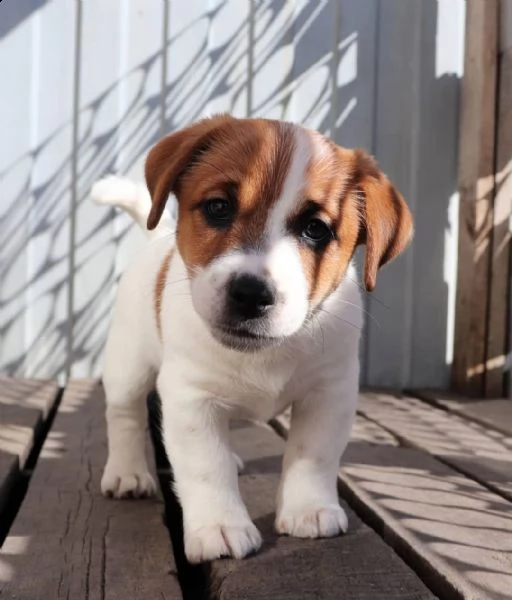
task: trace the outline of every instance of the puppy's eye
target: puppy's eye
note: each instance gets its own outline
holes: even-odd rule
[[[202,210],[205,218],[208,224],[214,227],[227,227],[232,223],[235,213],[235,208],[233,204],[230,200],[223,198],[212,198],[205,201],[202,205]]]
[[[323,221],[317,218],[312,218],[306,225],[302,231],[301,234],[302,239],[309,245],[316,248],[325,246],[334,238],[334,234],[331,228]]]

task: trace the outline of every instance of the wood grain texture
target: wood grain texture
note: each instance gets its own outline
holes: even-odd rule
[[[460,196],[458,262],[454,350],[452,377],[453,388],[462,393],[482,396],[485,389],[486,355],[488,311],[488,292],[490,284],[490,262],[492,245],[495,147],[495,120],[496,84],[498,53],[498,0],[468,0],[467,5],[465,58],[461,102],[459,156],[459,190]]]
[[[505,394],[505,368],[508,349],[508,331],[510,307],[509,303],[511,238],[510,229],[510,220],[512,216],[512,48],[501,55],[499,61],[499,79],[496,146],[495,189],[492,242],[491,284],[489,303],[489,319],[487,335],[487,351],[485,387],[485,396],[490,397],[499,397]]]
[[[410,394],[460,416],[502,433],[502,434],[512,437],[512,401],[507,398],[469,399],[453,394],[432,390],[413,390]]]
[[[399,398],[385,394],[368,394],[362,394],[360,406],[362,413],[393,433],[406,445],[422,449],[512,501],[512,438],[495,431],[491,431],[481,426],[412,398]]]
[[[0,552],[0,579],[3,596],[20,600],[100,599],[113,600],[132,598],[152,600],[159,598],[170,600],[180,598],[178,584],[170,571],[173,567],[168,536],[162,521],[162,505],[160,500],[132,501],[117,501],[104,499],[100,492],[99,483],[106,456],[103,392],[96,382],[90,380],[72,381],[66,389],[52,429],[44,445],[25,500]]]
[[[28,457],[43,423],[57,399],[59,388],[55,382],[38,380],[23,380],[7,378],[0,378],[0,508],[4,505],[20,471],[24,469]]]
[[[242,423],[232,431],[233,448],[245,460],[245,468],[240,478],[240,488],[251,515],[264,537],[264,544],[259,553],[243,561],[215,561],[211,566],[212,592],[214,598],[221,600],[261,600],[271,598],[286,600],[338,599],[345,597],[355,600],[374,598],[402,598],[406,600],[433,598],[432,594],[390,548],[345,505],[349,515],[349,532],[343,537],[320,540],[308,540],[277,536],[273,529],[276,493],[279,479],[284,443],[275,433],[267,428]]]
[[[419,449],[400,446],[396,438],[378,424],[359,416],[356,421],[351,440],[342,461],[339,477],[340,494],[419,575],[424,582],[441,598],[475,599],[492,598],[498,600],[507,600],[512,580],[512,556],[510,543],[512,528],[511,503]],[[429,432],[430,426],[419,422],[417,429]],[[389,421],[397,420],[397,415],[393,414]],[[286,420],[281,422],[286,430]]]

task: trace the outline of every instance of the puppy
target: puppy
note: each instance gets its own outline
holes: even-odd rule
[[[147,190],[125,180],[110,178],[95,184],[92,194],[97,201],[123,208],[152,232],[150,242],[126,271],[120,282],[106,349],[103,379],[106,393],[109,454],[101,484],[103,493],[116,497],[149,495],[156,489],[144,455],[146,395],[155,384],[162,399],[164,445],[174,469],[176,491],[183,509],[185,552],[193,564],[223,556],[243,557],[260,547],[261,537],[249,516],[238,489],[236,461],[228,442],[228,420],[239,416],[267,420],[291,404],[292,414],[277,502],[276,528],[279,533],[310,538],[333,536],[346,531],[348,518],[339,504],[336,485],[339,460],[347,444],[356,409],[359,374],[359,343],[362,326],[362,302],[352,261],[357,244],[366,244],[364,283],[367,290],[374,289],[378,268],[404,250],[412,235],[412,219],[404,200],[365,152],[340,148],[322,135],[289,123],[261,119],[238,119],[224,115],[206,119],[163,139],[148,153],[145,169]],[[161,220],[170,194],[178,199],[176,233],[168,218]]]

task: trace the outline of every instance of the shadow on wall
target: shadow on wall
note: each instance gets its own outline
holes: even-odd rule
[[[371,384],[387,377],[379,371],[384,347],[401,343],[400,356],[406,351],[413,356],[408,380],[427,363],[429,374],[445,367],[447,288],[443,280],[448,200],[455,190],[456,157],[453,135],[458,85],[455,76],[435,77],[436,0],[413,4],[428,17],[422,28],[420,97],[408,116],[417,130],[405,136],[400,96],[419,96],[411,80],[403,80],[396,41],[387,53],[386,40],[394,37],[382,2],[348,3],[341,11],[336,0],[292,4],[283,0],[242,2],[228,0],[206,10],[207,2],[196,1],[186,8],[167,3],[151,8],[140,1],[132,2],[120,18],[119,8],[93,1],[82,4],[78,30],[79,72],[70,71],[68,95],[76,84],[78,109],[23,154],[0,163],[0,179],[5,194],[0,207],[0,278],[1,338],[0,359],[4,373],[20,376],[57,377],[71,367],[72,376],[98,374],[115,284],[128,258],[142,242],[128,218],[91,205],[87,195],[94,180],[114,170],[140,177],[144,153],[161,135],[208,114],[222,111],[295,120],[330,134],[342,145],[365,147],[374,152],[416,211],[417,231],[414,251],[407,260],[414,265],[407,278],[399,274],[405,263],[399,260],[397,280],[390,268],[369,307],[379,325],[369,320],[365,378]],[[30,16],[10,3],[0,6],[4,42],[24,32],[18,25]],[[411,345],[387,326],[402,320],[404,302],[412,307],[412,295],[420,302],[410,309]],[[135,33],[143,56],[135,56],[130,40]],[[33,2],[33,17],[47,9],[43,2]],[[391,92],[396,82],[407,85],[402,95]],[[44,63],[38,80],[45,81]]]
[[[28,0],[22,3],[18,3],[14,4],[7,9],[2,9],[0,23],[0,40],[21,24],[25,20],[31,17],[32,14],[37,10],[43,7],[49,0]]]

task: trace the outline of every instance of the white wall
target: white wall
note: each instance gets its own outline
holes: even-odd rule
[[[56,377],[70,371],[73,377],[100,373],[102,349],[117,277],[143,238],[127,218],[91,205],[87,197],[91,184],[106,172],[117,171],[141,178],[144,154],[161,134],[180,127],[199,117],[219,111],[291,119],[325,131],[345,146],[362,146],[375,153],[408,200],[416,216],[417,236],[411,251],[384,270],[375,293],[366,301],[370,316],[365,338],[363,377],[366,383],[396,387],[416,385],[443,386],[448,383],[455,275],[457,206],[456,188],[459,79],[461,75],[464,10],[464,0],[184,0],[84,0],[25,0],[0,3],[0,328],[0,363],[4,372],[21,376]]]

